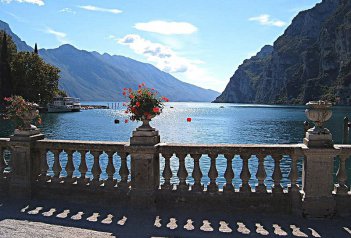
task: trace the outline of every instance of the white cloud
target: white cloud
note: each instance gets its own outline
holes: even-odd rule
[[[149,32],[157,33],[165,35],[176,35],[187,34],[191,34],[197,31],[199,29],[190,23],[186,22],[177,22],[157,21],[149,21],[151,22],[141,23],[136,23],[134,26],[136,29]]]
[[[58,12],[65,13],[76,14],[76,11],[72,10],[74,9],[68,8],[64,8],[62,9]]]
[[[50,28],[47,28],[45,32],[49,34],[54,35],[58,41],[62,44],[66,44],[69,43],[69,42],[66,37],[67,37],[67,34],[63,32],[56,31]]]
[[[287,23],[283,21],[275,19],[271,19],[271,16],[267,14],[263,14],[261,15],[249,18],[249,21],[255,21],[262,25],[272,26],[281,27],[285,26]]]
[[[35,4],[39,6],[43,6],[44,5],[44,1],[42,0],[1,0],[1,2],[10,3],[14,1],[21,3],[28,3]]]
[[[93,11],[104,12],[116,14],[122,13],[122,11],[118,9],[111,9],[98,7],[90,5],[85,5],[87,6],[80,6],[78,7],[89,11]]]
[[[211,76],[207,71],[207,70],[200,67],[204,62],[200,60],[195,60],[179,56],[177,53],[165,45],[157,43],[152,42],[143,38],[138,35],[134,34],[129,34],[120,39],[110,38],[116,40],[120,44],[128,46],[131,49],[136,53],[145,57],[151,63],[161,70],[170,73],[177,75],[178,78],[190,83],[197,85],[201,87],[217,89],[218,90],[222,90],[226,82],[222,84],[221,80]]]
[[[173,73],[180,72],[186,72],[191,62],[187,59],[177,56],[175,52],[168,47],[164,45],[158,43],[154,43],[139,36],[140,35],[129,34],[122,38],[117,40],[118,43],[129,46],[135,53],[146,56],[148,61],[155,63],[158,68],[166,72]]]

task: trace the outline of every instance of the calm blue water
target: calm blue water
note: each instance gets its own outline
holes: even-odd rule
[[[279,106],[257,105],[228,104],[194,103],[167,103],[163,113],[152,120],[151,125],[159,130],[162,142],[175,143],[216,144],[220,143],[229,144],[240,143],[244,144],[253,143],[276,143],[281,144],[302,142],[304,132],[303,123],[306,119],[304,106]],[[120,141],[128,141],[132,132],[139,124],[135,122],[123,123],[126,118],[123,107],[115,109],[88,110],[75,113],[66,113],[46,114],[42,115],[43,124],[40,128],[47,138],[52,139],[85,140]],[[351,107],[333,107],[333,118],[326,125],[333,134],[335,143],[342,143],[343,117],[348,115],[351,119]],[[5,137],[10,135],[13,129],[8,122],[0,121],[0,137]],[[283,182],[287,179],[290,163],[289,158],[284,158],[281,167],[284,174]],[[267,175],[271,176],[274,167],[272,161],[269,157],[265,162]],[[219,158],[217,162],[219,173],[221,177],[225,170],[225,159]],[[209,160],[202,160],[202,166],[205,183],[208,179],[206,175],[209,168]],[[249,169],[253,175],[257,169],[257,159],[253,159]],[[177,160],[172,160],[172,165],[174,176],[178,167]],[[241,167],[241,158],[234,158],[234,167]],[[190,157],[187,161],[189,176],[192,170],[192,162]],[[83,104],[107,105],[107,102],[88,102]],[[235,171],[236,183],[239,183],[240,170]],[[114,119],[119,119],[121,124],[114,124]],[[220,183],[224,183],[224,178],[218,178]],[[192,118],[192,122],[186,122],[188,117]],[[252,179],[252,184],[256,181]],[[266,179],[269,184],[270,179]],[[351,167],[349,173],[351,174]]]

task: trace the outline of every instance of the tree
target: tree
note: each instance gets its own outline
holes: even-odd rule
[[[16,53],[17,50],[15,45],[10,37],[3,31],[1,31],[0,34],[1,40],[0,47],[0,97],[1,101],[4,97],[8,97],[12,95],[13,91],[12,77],[11,72],[10,63]]]
[[[6,32],[4,31],[0,31],[0,58],[9,61],[7,62],[11,62],[13,57],[17,52],[17,48],[10,35],[6,34]],[[3,46],[5,42],[5,50]],[[4,50],[7,53],[3,53]],[[4,36],[5,38],[7,40],[4,40]]]
[[[44,105],[51,101],[54,96],[59,95],[65,95],[65,93],[58,88],[59,73],[59,69],[51,65],[44,62],[40,57],[38,53],[37,44],[35,44],[34,52],[17,52],[16,46],[12,40],[12,38],[3,31],[0,31],[0,102],[4,97],[8,97],[12,95],[21,95],[25,100],[38,103]]]
[[[59,69],[51,65],[46,63],[40,58],[38,54],[34,53],[26,52],[20,52],[15,55],[11,65],[14,82],[14,89],[16,95],[21,95],[27,100],[40,103],[44,105],[52,100],[52,99],[59,91],[58,87],[59,73]]]
[[[35,43],[34,53],[37,54],[38,54],[38,52],[37,43]]]

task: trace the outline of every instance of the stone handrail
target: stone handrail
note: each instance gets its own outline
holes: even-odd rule
[[[206,191],[210,193],[216,193],[223,190],[224,193],[231,193],[235,191],[245,193],[254,191],[260,193],[266,193],[267,189],[264,182],[267,176],[264,163],[266,157],[271,156],[274,161],[274,170],[272,176],[274,183],[272,190],[274,194],[279,193],[283,193],[283,188],[281,184],[282,175],[280,163],[284,155],[291,157],[291,169],[289,174],[290,184],[288,191],[296,192],[300,190],[297,184],[298,174],[297,162],[300,157],[303,156],[302,149],[305,146],[301,144],[291,145],[273,145],[251,144],[215,145],[201,145],[179,144],[158,144],[158,151],[165,160],[165,166],[162,175],[165,181],[161,186],[162,190],[173,190],[175,185],[170,183],[173,175],[170,164],[171,159],[175,154],[180,165],[177,169],[177,177],[180,183],[176,185],[176,190],[181,191],[188,191],[190,186],[190,191],[199,192]],[[223,188],[219,188],[216,182],[219,176],[216,164],[219,155],[223,155],[226,160],[226,168],[223,175],[226,181]],[[232,160],[235,156],[239,156],[242,161],[242,167],[237,169],[241,170],[240,176],[241,182],[240,189],[235,189],[233,183],[234,173]],[[210,181],[206,186],[201,183],[203,175],[200,160],[203,155],[208,155],[210,162],[210,168],[208,174]],[[254,177],[259,181],[256,187],[251,187],[249,183],[251,176],[249,168],[249,162],[254,156],[258,158],[258,167],[257,172]],[[185,165],[185,159],[189,154],[193,160],[193,170],[191,175],[194,181],[193,185],[189,186],[186,181],[188,176],[188,170]]]
[[[128,177],[130,173],[127,164],[127,158],[128,154],[124,150],[126,143],[122,142],[85,141],[50,140],[40,140],[35,143],[35,148],[40,159],[40,165],[38,165],[37,174],[37,180],[45,184],[51,183],[56,184],[60,183],[69,185],[76,184],[79,186],[95,188],[101,187],[109,189],[128,190],[129,188],[129,184]],[[103,159],[107,160],[106,173],[108,178],[104,179],[101,178],[103,171],[100,163]],[[90,172],[88,170],[87,161],[88,157],[89,153],[93,160],[93,165]],[[119,169],[115,167],[114,160],[113,159],[118,156]],[[114,175],[117,170],[121,181],[117,181]],[[52,153],[51,157],[52,163],[49,163],[50,159],[50,155],[48,152]],[[63,168],[63,161],[68,161]],[[91,172],[90,179],[86,174]],[[78,168],[73,165],[76,163]],[[66,173],[61,172],[65,170]]]

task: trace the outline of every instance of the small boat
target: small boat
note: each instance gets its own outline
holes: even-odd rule
[[[47,105],[49,114],[50,113],[59,112],[79,112],[81,109],[80,99],[79,98],[67,97],[55,97],[52,102]]]

